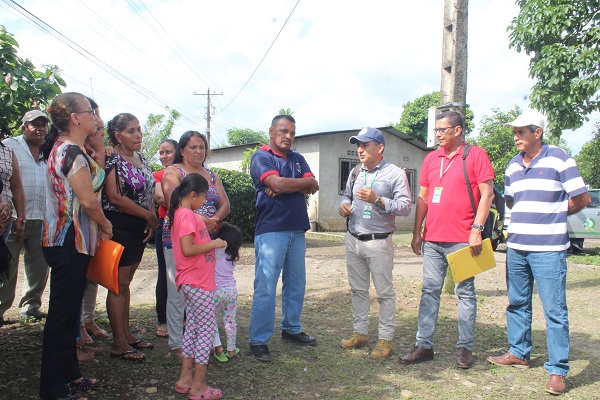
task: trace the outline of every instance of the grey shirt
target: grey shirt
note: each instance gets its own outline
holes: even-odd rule
[[[368,172],[363,165],[357,176],[352,190],[352,175],[349,176],[340,206],[344,203],[351,204],[352,212],[349,217],[349,232],[360,235],[367,234],[392,232],[396,229],[395,220],[397,215],[406,216],[410,214],[412,205],[410,189],[405,171],[398,167],[383,160],[377,166]],[[371,188],[377,195],[382,197],[385,210],[370,203],[356,199],[356,192],[364,188]],[[370,206],[372,210],[368,219],[369,212],[364,210]],[[354,194],[351,196],[351,189]]]

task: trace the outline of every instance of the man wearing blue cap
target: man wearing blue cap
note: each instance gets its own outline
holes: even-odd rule
[[[368,316],[370,308],[369,285],[372,278],[380,307],[379,316],[378,341],[369,355],[374,358],[385,358],[390,355],[394,333],[396,308],[393,284],[393,258],[394,254],[392,234],[395,229],[395,219],[397,215],[408,216],[411,210],[411,195],[405,171],[383,159],[385,140],[381,130],[369,127],[361,130],[358,135],[350,137],[349,143],[357,145],[359,158],[363,165],[358,173],[349,176],[339,209],[340,215],[348,218],[348,230],[345,237],[347,269],[353,304],[353,333],[349,339],[342,340],[340,344],[342,348],[354,348],[368,342]]]
[[[447,255],[468,246],[475,257],[482,252],[482,233],[494,195],[493,188],[494,172],[488,157],[483,149],[472,145],[467,156],[463,159],[465,144],[463,136],[463,117],[455,111],[446,111],[436,117],[435,133],[440,145],[439,149],[428,154],[423,163],[419,181],[421,187],[418,198],[411,247],[416,255],[423,253],[423,283],[418,318],[418,328],[415,345],[411,351],[398,360],[405,365],[434,359],[433,341],[440,304],[440,297],[448,266]],[[456,363],[458,368],[467,369],[474,363],[472,354],[477,306],[474,277],[455,284],[455,292],[458,298],[458,334]],[[474,213],[465,177],[465,167],[476,209]],[[420,229],[425,221],[423,234]]]

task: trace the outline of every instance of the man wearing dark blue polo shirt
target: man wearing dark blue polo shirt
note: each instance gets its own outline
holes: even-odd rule
[[[300,320],[304,299],[306,278],[305,269],[305,254],[306,250],[305,233],[309,228],[309,223],[305,200],[305,194],[314,194],[319,188],[318,184],[303,156],[291,149],[295,136],[295,119],[289,115],[278,115],[273,120],[269,130],[270,142],[254,154],[251,162],[250,171],[257,194],[257,214],[255,236],[255,275],[249,339],[253,356],[261,361],[271,361],[267,343],[274,331],[274,317],[276,301],[276,289],[280,274],[282,274],[282,320],[280,324],[282,338],[302,344],[316,344],[316,339],[303,333]]]

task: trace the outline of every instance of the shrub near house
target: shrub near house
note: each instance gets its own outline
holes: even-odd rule
[[[226,221],[239,227],[244,232],[244,240],[253,241],[254,237],[256,216],[256,198],[255,191],[250,174],[219,168],[210,168],[217,174],[221,180],[230,202],[230,213]]]

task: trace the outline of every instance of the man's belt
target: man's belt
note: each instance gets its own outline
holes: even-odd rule
[[[368,234],[358,235],[351,232],[349,233],[356,238],[361,241],[367,241],[379,239],[385,239],[391,234],[389,233],[382,233]]]

